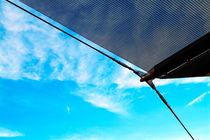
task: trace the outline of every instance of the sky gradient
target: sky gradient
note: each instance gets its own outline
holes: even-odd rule
[[[93,50],[64,34],[11,5],[5,1],[1,0],[0,3],[0,139],[17,140],[140,140],[191,140],[183,129],[153,91],[144,83],[140,83],[138,77],[129,71]],[[193,135],[200,140],[208,140],[210,136],[210,77],[179,79],[163,80],[155,80],[155,83],[160,91]]]

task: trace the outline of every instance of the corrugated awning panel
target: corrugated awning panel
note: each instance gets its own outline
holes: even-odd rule
[[[210,31],[210,4],[209,0],[193,1],[186,1],[182,0],[174,1],[169,1],[151,0],[149,1],[137,0],[62,0],[19,0],[22,2],[49,17],[84,37],[106,49],[147,71],[151,69],[155,65],[167,58]]]

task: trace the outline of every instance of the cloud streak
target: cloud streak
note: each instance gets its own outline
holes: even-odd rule
[[[0,128],[0,137],[16,137],[23,136],[25,135],[17,131],[13,131],[5,128]]]
[[[202,94],[198,97],[196,98],[192,101],[187,104],[187,106],[192,106],[193,104],[201,102],[207,94],[210,94],[210,90],[209,92],[206,92]]]
[[[114,79],[116,84],[118,84],[118,88],[135,88],[148,87],[148,85],[140,82],[138,77],[136,76],[130,71],[126,69],[120,69],[118,73],[119,73],[119,76]],[[181,84],[198,83],[207,83],[207,85],[210,81],[210,78],[208,77],[195,77],[191,78],[186,78],[168,79],[155,79],[154,82],[156,86],[164,86],[172,84],[180,85]]]
[[[109,83],[107,82],[114,72],[118,65],[113,64],[111,61],[106,59],[101,55],[92,50],[86,46],[76,41],[39,21],[24,13],[11,6],[5,4],[1,4],[2,9],[1,13],[1,17],[0,24],[4,27],[1,29],[6,30],[2,40],[0,40],[1,47],[0,50],[0,77],[5,78],[17,80],[25,78],[35,80],[49,79],[62,80],[73,80],[80,84],[92,84],[97,85]],[[107,77],[106,73],[113,71]],[[111,66],[112,70],[109,69]]]
[[[111,112],[116,113],[122,115],[127,115],[127,113],[125,109],[125,108],[121,102],[115,100],[119,100],[114,97],[116,96],[110,95],[105,95],[93,93],[90,94],[89,95],[88,93],[84,99],[85,101],[90,103],[95,106],[101,108],[103,108]]]
[[[67,113],[70,113],[71,109],[68,105],[66,107]]]
[[[104,86],[100,87],[96,86],[92,87],[86,86],[84,86],[79,89],[70,93],[71,94],[81,97],[85,102],[89,103],[95,107],[104,109],[109,112],[124,116],[128,116],[129,114],[129,105],[132,100],[132,97],[127,93],[123,90],[117,90],[116,88],[112,88],[109,86]]]

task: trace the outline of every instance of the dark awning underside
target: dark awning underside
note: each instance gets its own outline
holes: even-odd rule
[[[93,42],[121,57],[127,60],[137,66],[147,71],[151,70],[155,65],[156,69],[161,65],[161,69],[166,69],[168,64],[172,65],[174,64],[163,61],[203,36],[210,31],[210,4],[209,0],[188,1],[182,0],[171,1],[151,0],[147,1],[139,0],[19,0],[22,2],[47,16]],[[203,66],[207,66],[209,62],[209,40],[204,40],[207,45],[200,45],[206,48],[205,53],[202,58],[196,59],[193,63],[194,67],[188,66],[182,66],[177,69],[174,67],[167,70],[169,71],[161,71],[157,77],[166,78],[170,78],[196,76],[203,76],[210,72],[210,70],[203,69],[208,72],[199,72],[197,75],[196,72],[199,67],[200,61],[204,62]],[[188,49],[184,55],[188,55],[188,53],[195,49]],[[196,66],[196,69],[193,74],[189,74],[190,69],[192,71]],[[171,57],[177,59],[183,59],[184,56],[180,57]],[[193,48],[200,47],[199,42]],[[197,52],[198,55],[203,52]],[[164,77],[167,72],[168,75]]]

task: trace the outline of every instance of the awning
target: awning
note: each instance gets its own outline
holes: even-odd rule
[[[209,59],[209,34],[205,37],[206,39],[192,43],[208,33],[210,30],[210,4],[209,0],[195,1],[185,1],[181,0],[175,1],[171,1],[151,0],[149,1],[137,0],[69,0],[19,0],[22,2],[54,20],[91,41],[95,43],[128,61],[145,70],[150,72],[155,70],[156,73],[152,75],[161,78],[174,78],[185,77],[204,76],[210,74],[210,69],[206,66],[210,64]]]

